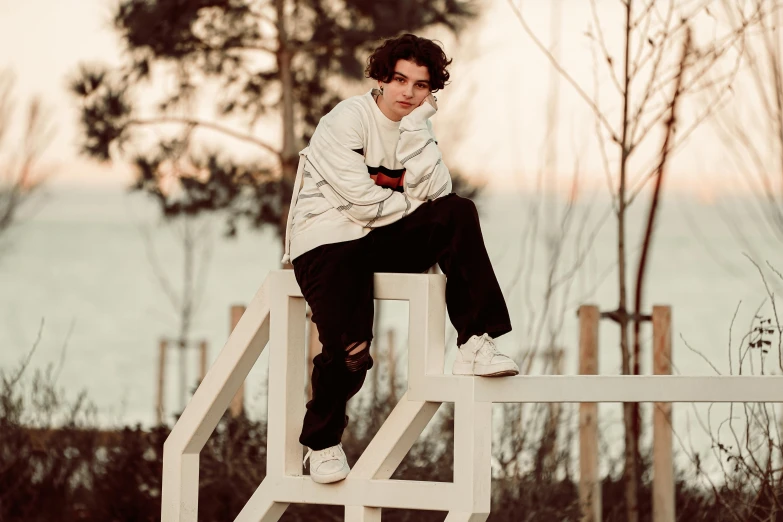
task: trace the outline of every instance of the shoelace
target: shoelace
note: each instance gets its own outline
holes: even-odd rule
[[[324,457],[330,457],[324,459],[324,461],[340,459],[334,446],[323,450],[319,450]],[[308,448],[308,450],[303,460],[303,465],[305,465],[307,461],[313,453],[313,450]],[[336,446],[342,447],[341,442]]]
[[[481,354],[490,357],[490,362],[493,357],[498,355],[502,355],[497,349],[493,339],[487,334],[483,334],[481,337],[482,342],[481,347],[477,350],[476,355]],[[475,357],[474,358],[474,364],[475,362]]]
[[[473,353],[472,366],[474,373],[477,358],[479,354],[488,356],[490,361],[497,356],[506,358],[508,357],[499,352],[493,340],[489,335],[485,333],[480,338],[480,342],[481,344],[478,350]]]

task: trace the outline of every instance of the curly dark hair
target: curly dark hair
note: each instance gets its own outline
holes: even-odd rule
[[[430,89],[432,93],[444,88],[450,77],[449,73],[446,69],[452,62],[446,55],[443,49],[432,40],[424,38],[411,34],[405,34],[396,38],[388,39],[375,49],[368,59],[365,71],[365,76],[385,83],[391,82],[397,61],[401,59],[412,61],[418,65],[427,67],[430,77]]]

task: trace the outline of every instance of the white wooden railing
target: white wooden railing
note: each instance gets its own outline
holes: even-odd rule
[[[492,403],[502,402],[783,402],[783,377],[573,376],[521,376],[496,379],[461,377],[444,374],[445,346],[445,275],[381,274],[375,275],[375,296],[379,299],[409,301],[408,389],[344,481],[329,485],[316,484],[303,474],[303,449],[298,440],[305,409],[305,304],[292,271],[274,271],[266,278],[165,442],[163,462],[162,522],[197,522],[199,453],[266,345],[271,350],[269,360],[267,475],[235,520],[243,522],[277,522],[290,502],[344,505],[346,522],[380,522],[383,507],[448,511],[447,522],[485,522],[490,510],[491,476]],[[453,483],[388,480],[442,402],[455,402]]]

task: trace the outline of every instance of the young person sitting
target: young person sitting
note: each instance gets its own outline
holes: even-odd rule
[[[446,276],[446,303],[450,319],[458,333],[458,353],[451,372],[456,375],[495,377],[519,374],[516,363],[498,351],[493,340],[511,330],[509,314],[483,241],[475,203],[452,193],[452,181],[428,119],[438,110],[434,93],[445,87],[451,61],[434,41],[408,34],[387,40],[370,55],[365,75],[377,82],[377,89],[342,101],[320,120],[307,148],[302,151],[288,219],[284,261],[292,260],[295,276],[317,327],[323,351],[313,359],[312,398],[308,403],[299,441],[309,449],[311,479],[324,484],[344,479],[350,470],[339,440],[347,424],[346,403],[360,389],[373,362],[369,352],[373,329],[373,277],[376,272],[423,273],[437,263]]]

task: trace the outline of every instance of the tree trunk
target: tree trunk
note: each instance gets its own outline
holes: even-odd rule
[[[626,375],[631,373],[631,357],[628,340],[629,328],[626,276],[625,225],[627,168],[630,152],[629,117],[630,89],[629,63],[630,53],[630,37],[632,22],[632,0],[626,0],[626,24],[625,29],[623,115],[621,163],[618,216],[618,238],[619,316],[621,332],[620,345],[622,360],[622,373]],[[623,403],[625,441],[624,486],[627,522],[639,522],[638,505],[639,463],[638,454],[638,434],[635,430],[638,424],[634,420],[636,405],[632,403]]]
[[[293,54],[288,42],[285,24],[285,0],[275,0],[277,19],[278,40],[277,61],[281,80],[282,98],[282,144],[280,160],[281,164],[281,177],[283,193],[281,197],[282,204],[279,227],[280,240],[285,242],[285,232],[289,206],[298,163],[297,142],[295,135],[293,82],[291,66]]]
[[[283,139],[280,157],[281,177],[281,209],[278,232],[283,252],[285,247],[287,219],[298,165],[298,152],[299,144],[296,138],[295,131],[293,82],[292,64],[293,52],[288,43],[286,25],[285,0],[275,0],[275,5],[277,20],[278,41],[277,60],[281,82],[282,96],[282,135]],[[309,334],[307,346],[307,376],[308,380],[307,391],[308,398],[312,398],[309,382],[313,368],[313,358],[321,352],[321,346],[318,339],[317,328],[312,321],[312,314],[308,312],[307,317]],[[293,268],[289,261],[283,268]]]

